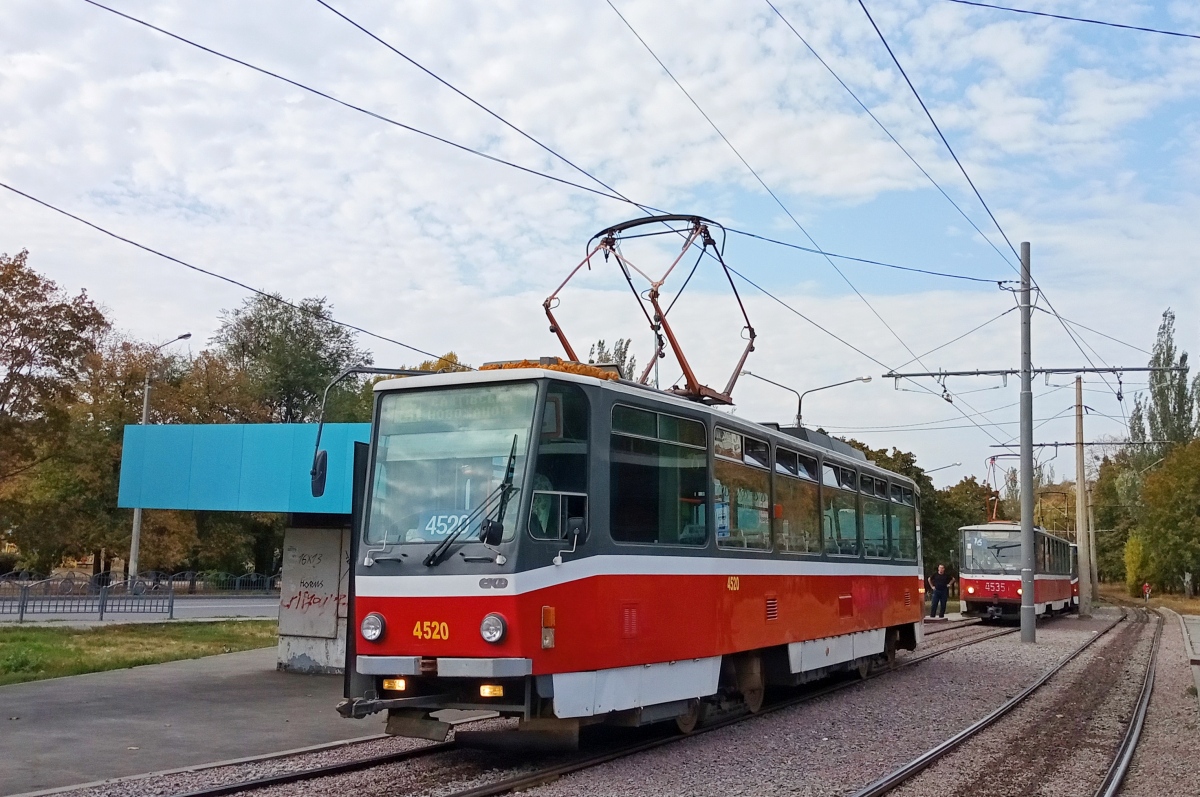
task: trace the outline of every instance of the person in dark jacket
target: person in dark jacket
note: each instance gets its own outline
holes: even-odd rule
[[[948,600],[949,589],[954,580],[946,571],[945,565],[939,564],[936,573],[928,577],[927,581],[932,592],[930,616],[944,618]]]

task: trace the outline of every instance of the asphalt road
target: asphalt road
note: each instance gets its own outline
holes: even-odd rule
[[[382,716],[357,721],[342,719],[334,710],[342,695],[342,677],[277,672],[275,648],[257,650],[0,687],[0,796],[279,751],[382,732]]]
[[[174,607],[174,619],[211,619],[231,617],[278,618],[279,598],[274,596],[266,597],[233,597],[227,598],[205,597],[186,597],[176,596]],[[25,624],[35,623],[74,624],[82,623],[95,624],[99,622],[97,613],[84,613],[42,614],[26,614]],[[166,619],[166,614],[151,614],[112,612],[106,611],[104,623],[161,622]],[[15,624],[18,618],[15,614],[0,614],[0,625]]]

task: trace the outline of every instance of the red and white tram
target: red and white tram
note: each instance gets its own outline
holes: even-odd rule
[[[960,594],[964,615],[996,619],[1019,619],[1022,598],[1021,577],[1021,532],[1019,524],[1004,522],[993,522],[988,524],[962,527]],[[1071,610],[1078,605],[1077,548],[1073,544],[1038,527],[1037,532],[1037,564],[1034,577],[1036,614],[1040,615]]]
[[[911,481],[874,465],[849,446],[812,432],[749,423],[701,404],[554,358],[543,365],[390,379],[377,385],[371,447],[356,457],[356,517],[344,716],[355,717],[386,711],[392,734],[443,739],[451,726],[429,714],[444,708],[489,709],[520,719],[519,728],[577,739],[580,726],[597,722],[635,725],[674,720],[687,732],[710,710],[741,703],[756,712],[766,686],[798,684],[840,670],[866,670],[921,641],[923,594],[917,490]]]

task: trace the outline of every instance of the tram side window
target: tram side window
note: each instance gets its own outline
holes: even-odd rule
[[[720,547],[765,550],[770,549],[771,541],[769,449],[766,443],[731,431],[717,428],[717,455],[714,462],[714,514],[717,542]],[[740,461],[733,461],[731,453],[741,452]]]
[[[583,390],[576,385],[551,382],[547,394],[539,440],[534,489],[582,493],[587,491],[588,429],[589,404]]]
[[[701,422],[619,405],[613,407],[613,424],[610,446],[610,529],[613,540],[633,543],[703,545],[707,537],[705,513],[708,476],[705,429]]]
[[[534,482],[534,489],[528,528],[533,537],[545,539],[561,539],[566,527],[559,516],[570,507],[574,511],[586,511],[587,478],[589,405],[584,391],[576,385],[552,382],[548,389],[543,410]],[[564,493],[577,494],[566,499],[560,496]]]
[[[900,498],[903,503],[893,503],[891,507],[891,522],[893,546],[896,550],[896,557],[903,560],[915,560],[917,556],[916,534],[917,518],[914,493],[911,489],[902,488]]]
[[[776,452],[775,499],[776,509],[774,524],[776,545],[779,550],[794,553],[820,553],[822,549],[820,531],[821,523],[818,490],[815,480],[817,472],[817,460],[780,448]]]
[[[881,558],[890,558],[891,554],[888,538],[889,513],[888,509],[886,483],[863,475],[861,483],[862,503],[863,537],[864,550],[868,557]],[[881,485],[882,489],[877,490],[877,485]]]
[[[823,533],[826,553],[836,555],[858,555],[856,479],[853,470],[824,464],[822,471],[823,488],[822,494]]]

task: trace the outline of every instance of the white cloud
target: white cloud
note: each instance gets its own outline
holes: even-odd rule
[[[453,348],[472,362],[556,352],[540,302],[581,256],[588,235],[634,213],[629,209],[450,149],[208,55],[75,0],[9,0],[0,13],[0,179],[185,260],[293,297],[326,295],[346,320],[438,353]],[[912,0],[871,9],[1013,240],[1035,241],[1035,274],[1064,315],[1147,347],[1164,306],[1179,308],[1182,346],[1197,346],[1195,270],[1197,193],[1193,186],[1200,122],[1185,115],[1199,93],[1200,53],[1151,37],[1097,39],[1089,30]],[[516,2],[386,6],[343,0],[338,7],[630,197],[672,210],[698,212],[770,234],[783,218],[739,162],[604,3],[569,3],[537,8]],[[918,201],[930,191],[924,179],[765,6],[622,3],[619,7],[748,159],[821,241],[848,211],[892,196]],[[312,2],[176,4],[155,0],[111,0],[124,10],[388,116],[575,182],[587,180]],[[160,341],[191,330],[199,344],[243,292],[124,246],[6,193],[0,199],[0,251],[32,250],[32,263],[71,290],[87,287],[133,333]],[[984,217],[855,2],[823,0],[779,6],[791,21],[982,227]],[[800,389],[882,370],[742,285],[760,341],[749,367]],[[819,322],[891,366],[911,357],[866,307],[816,260],[800,275],[749,258],[735,240],[730,262]],[[1008,294],[892,282],[856,280],[874,307],[916,352],[933,348],[1012,305]],[[958,414],[936,397],[895,391],[880,381],[816,396],[806,414],[826,424],[860,428],[935,420]],[[677,321],[694,342],[697,371],[722,386],[741,348],[731,298],[700,287],[681,300]],[[649,338],[626,290],[611,269],[582,282],[563,321],[579,343],[636,333],[643,360]],[[949,480],[979,470],[991,439],[968,427],[957,431],[862,433],[873,444],[915,449],[930,467],[959,459],[966,465],[937,474]],[[1017,358],[1014,313],[989,330],[924,359],[930,368],[1012,366]],[[1140,136],[1166,107],[1187,118],[1168,138],[1180,168],[1145,174]],[[920,257],[949,262],[981,250],[938,217],[922,232]],[[786,420],[789,394],[747,381],[739,386],[740,414]],[[1079,362],[1074,346],[1041,315],[1037,327],[1038,362]],[[889,252],[889,218],[865,218],[861,248]],[[987,409],[1016,399],[1010,389],[962,396],[956,407]],[[1141,364],[1145,357],[1093,336],[1091,341],[1108,361]],[[411,354],[371,342],[382,362],[416,360]],[[1183,26],[1192,10],[1185,4],[1170,9]],[[956,393],[976,384],[951,380]]]

